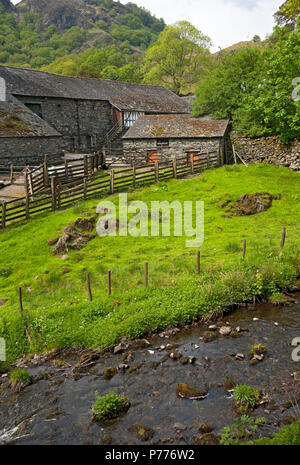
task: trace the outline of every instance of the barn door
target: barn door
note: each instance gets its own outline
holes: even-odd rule
[[[198,157],[199,153],[194,151],[191,151],[187,153],[187,158],[188,164],[192,164],[192,159],[194,163],[194,165],[198,164]]]
[[[157,162],[159,158],[159,156],[158,152],[154,151],[148,151],[147,155],[148,159],[148,163],[151,164],[155,164],[155,162]]]

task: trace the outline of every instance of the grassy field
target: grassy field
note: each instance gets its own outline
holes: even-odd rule
[[[277,298],[280,289],[294,281],[300,268],[300,175],[284,168],[267,165],[252,165],[248,167],[232,166],[208,171],[201,175],[183,180],[174,180],[150,186],[128,194],[128,200],[142,200],[148,203],[153,200],[203,200],[205,204],[205,241],[202,247],[200,277],[196,273],[196,250],[185,248],[185,237],[97,237],[79,252],[71,250],[66,261],[52,254],[46,240],[58,236],[63,227],[97,205],[97,199],[80,203],[70,209],[39,217],[26,224],[11,227],[0,234],[0,299],[8,299],[6,305],[0,307],[0,337],[6,337],[9,361],[13,360],[21,353],[44,350],[57,346],[103,347],[117,342],[122,336],[132,337],[173,324],[178,324],[222,310],[232,303],[249,300],[253,295],[272,295]],[[235,201],[243,195],[258,192],[281,196],[268,211],[253,216],[224,218],[224,211],[219,205],[226,200]],[[21,318],[18,314],[17,286],[23,287],[25,312]],[[89,303],[85,282],[86,272],[90,272],[94,301]],[[113,295],[107,296],[107,270],[112,270]],[[150,287],[144,288],[144,264],[149,261]],[[281,233],[284,226],[288,229],[285,250],[280,252]],[[242,260],[242,242],[247,238],[247,258]],[[118,203],[118,196],[113,196],[108,199]],[[71,270],[66,274],[62,273],[65,268]]]

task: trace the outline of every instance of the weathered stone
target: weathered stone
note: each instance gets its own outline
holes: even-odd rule
[[[56,244],[58,242],[59,238],[60,237],[56,237],[56,238],[49,239],[47,242],[48,247],[49,246],[52,246]]]
[[[202,335],[203,340],[206,344],[207,343],[214,341],[217,337],[217,333],[214,331],[205,331]]]
[[[199,427],[199,432],[202,434],[206,434],[211,433],[214,429],[214,427],[208,424],[202,423],[201,423]]]
[[[198,437],[194,445],[199,445],[203,446],[208,445],[214,445],[212,446],[219,445],[220,443],[220,438],[216,435],[212,433],[207,433],[209,434],[203,434]]]
[[[208,391],[206,389],[202,389],[200,390],[196,388],[190,386],[184,383],[178,383],[176,386],[176,392],[177,396],[181,398],[195,400],[199,400],[203,399],[208,395]]]
[[[128,428],[128,431],[131,433],[138,439],[145,442],[151,439],[154,435],[155,431],[151,428],[150,427],[139,424],[135,424]]]
[[[232,328],[228,326],[224,326],[220,328],[219,333],[224,336],[227,336],[231,334],[232,330]]]
[[[106,369],[103,372],[103,376],[106,380],[110,380],[114,377],[116,373],[116,369],[114,367],[110,367]]]
[[[235,388],[236,384],[231,375],[228,375],[224,383],[224,387],[226,391],[231,391]]]

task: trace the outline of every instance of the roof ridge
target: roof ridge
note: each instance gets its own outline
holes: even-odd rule
[[[124,84],[134,86],[141,86],[155,88],[162,88],[176,95],[175,93],[166,87],[162,85],[156,85],[140,83],[132,83],[125,81],[112,80],[99,78],[92,78],[73,76],[68,76],[47,71],[39,70],[30,68],[26,68],[16,67],[10,66],[0,65],[0,68],[12,69],[12,70],[16,69],[18,70],[27,71],[46,74],[52,76],[56,76],[64,78],[73,79],[83,80],[94,81],[108,82],[115,83]],[[180,98],[179,96],[176,97]]]

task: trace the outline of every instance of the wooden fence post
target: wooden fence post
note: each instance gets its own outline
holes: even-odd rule
[[[111,276],[111,271],[108,271],[108,295],[111,295],[112,291]]]
[[[84,161],[83,159],[84,165],[84,176],[87,176],[88,174],[88,159],[87,155],[84,155]]]
[[[68,162],[66,159],[64,163],[65,171],[65,177],[67,181],[69,177],[69,173]]]
[[[282,233],[281,246],[280,244],[281,251],[284,247],[286,238],[286,229],[284,226]]]
[[[155,182],[158,183],[159,181],[159,163],[157,160],[155,163]]]
[[[56,192],[57,196],[56,194],[56,199],[57,209],[60,209],[61,205],[61,185],[57,185]]]
[[[50,186],[49,185],[49,181],[48,168],[47,160],[47,156],[46,154],[44,158],[43,169],[44,185],[46,187]]]
[[[136,181],[136,168],[137,167],[133,166],[133,173],[132,184],[134,189],[135,189]]]
[[[24,188],[26,197],[28,194],[29,196],[29,189],[28,180],[28,176],[27,167],[24,171]]]
[[[194,155],[191,155],[191,173],[194,174]]]
[[[83,195],[85,201],[87,198],[87,179],[88,178],[84,177],[83,182]]]
[[[26,195],[25,204],[25,208],[26,220],[28,220],[30,215],[30,198],[28,194]]]
[[[197,273],[200,274],[201,260],[201,256],[200,251],[197,251]]]
[[[234,144],[232,144],[234,159],[234,163],[237,164],[237,158]]]
[[[245,238],[243,241],[243,259],[244,259],[246,255],[246,252],[247,242]]]
[[[51,188],[52,206],[52,211],[55,211],[56,209],[56,178],[57,177],[53,176],[51,178]]]
[[[6,202],[4,201],[2,201],[2,210],[1,221],[1,225],[2,229],[4,229],[6,225]]]
[[[20,286],[18,289],[19,306],[19,314],[22,314],[23,312],[23,308],[22,293],[22,289]]]
[[[113,194],[114,192],[114,170],[112,169],[110,173],[110,194]]]
[[[173,164],[173,176],[176,180],[177,178],[177,162],[176,157],[175,160],[174,158],[172,162]]]
[[[87,289],[88,289],[89,300],[92,301],[93,299],[91,288],[90,279],[89,273],[87,273],[86,276]]]
[[[210,167],[210,160],[209,153],[207,150],[207,169],[211,168]]]
[[[149,265],[147,261],[145,264],[145,287],[148,287],[149,279]]]

